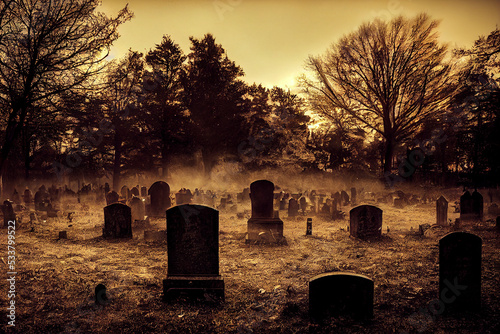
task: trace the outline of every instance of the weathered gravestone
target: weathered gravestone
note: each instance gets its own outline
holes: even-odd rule
[[[306,235],[312,235],[312,218],[307,218],[306,227]]]
[[[345,206],[349,204],[350,202],[349,196],[346,191],[342,190],[340,194],[341,206]]]
[[[182,294],[192,297],[203,297],[206,293],[211,299],[224,300],[224,282],[219,273],[219,211],[206,206],[185,204],[168,209],[166,213],[167,219],[167,237],[168,269],[167,278],[163,281],[164,293],[164,301],[172,300]]]
[[[106,204],[109,205],[114,204],[112,203],[117,203],[119,200],[119,194],[115,191],[111,191],[106,194]]]
[[[265,180],[259,180],[254,182],[250,186],[250,193],[252,213],[250,218],[247,223],[248,233],[246,243],[274,243],[281,244],[286,242],[283,233],[283,221],[274,215],[273,204],[273,197],[274,185],[272,182]]]
[[[469,191],[466,191],[460,198],[460,221],[465,221],[473,219],[472,201],[472,197]]]
[[[141,197],[147,197],[148,195],[148,191],[147,187],[142,186],[140,190],[141,194],[140,192]]]
[[[32,191],[27,188],[26,188],[23,195],[23,199],[26,205],[29,207],[32,200]]]
[[[288,217],[296,217],[298,214],[299,210],[299,206],[298,202],[294,197],[290,198],[288,206]]]
[[[329,318],[329,317],[346,316],[356,319],[369,319],[373,317],[374,283],[371,279],[365,276],[361,275],[344,272],[335,272],[331,273],[326,273],[313,277],[309,282],[309,313],[313,320],[320,322]]]
[[[356,205],[357,203],[357,192],[356,188],[352,187],[351,190],[351,203],[352,205]]]
[[[130,190],[131,196],[135,196],[139,197],[140,195],[139,189],[138,187],[134,187]]]
[[[448,224],[448,201],[442,196],[440,196],[436,202],[436,221],[437,225],[442,226],[447,226]]]
[[[157,217],[165,217],[165,211],[171,206],[170,191],[170,186],[166,182],[160,181],[156,181],[158,182],[153,183],[149,189],[148,193],[151,199],[151,211],[150,215]]]
[[[250,188],[244,188],[242,194],[243,201],[249,201],[250,199]]]
[[[9,226],[9,221],[14,221],[15,223],[13,224],[16,224],[16,215],[13,208],[12,202],[8,200],[5,200],[2,207],[3,216],[4,222],[3,226],[5,227]],[[18,228],[19,227],[11,224],[11,226]]]
[[[482,221],[483,217],[483,197],[476,189],[472,194],[471,196],[472,200],[472,211],[473,219]]]
[[[140,198],[136,196],[133,196],[129,203],[130,205],[131,211],[132,221],[140,221],[144,220],[145,214],[145,205],[144,201]]]
[[[131,212],[131,208],[125,204],[119,203],[116,203],[109,205],[104,208],[104,216],[105,222],[103,230],[103,238],[132,238],[132,229],[131,225],[132,221]]]
[[[383,211],[377,207],[369,205],[363,205],[353,208],[350,212],[350,235],[357,238],[364,239],[372,238],[381,236],[382,224],[382,215]]]
[[[439,291],[440,303],[439,308],[440,312],[453,313],[464,311],[478,311],[481,306],[481,262],[482,242],[481,238],[473,234],[462,232],[453,232],[440,239],[439,244]]]

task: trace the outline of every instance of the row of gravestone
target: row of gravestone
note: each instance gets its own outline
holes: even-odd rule
[[[168,268],[167,277],[163,282],[164,300],[174,300],[182,294],[191,297],[206,298],[207,293],[211,300],[224,300],[224,281],[219,272],[219,220],[218,211],[210,207],[186,204],[167,209],[167,238]],[[474,311],[481,307],[481,238],[465,232],[453,232],[439,240],[439,296],[437,312]],[[352,316],[356,318],[372,318],[373,312],[374,282],[366,276],[349,273],[336,273],[325,273],[311,279],[309,285],[309,306],[311,317],[319,321],[332,316]],[[125,207],[121,204],[113,204],[105,209],[105,214],[114,208]],[[254,220],[270,212],[256,210]],[[119,232],[124,236],[131,236],[131,229]],[[369,210],[363,213],[366,217],[371,214]],[[127,209],[124,215],[131,215]]]

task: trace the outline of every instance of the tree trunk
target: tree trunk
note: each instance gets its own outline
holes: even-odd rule
[[[390,173],[392,169],[392,162],[394,151],[394,141],[391,135],[386,138],[385,145],[384,160],[384,164],[383,168],[384,174],[386,173]]]
[[[121,136],[117,134],[115,134],[115,142],[114,146],[115,152],[113,168],[113,189],[117,192],[119,192],[119,190],[121,179],[120,175],[121,169],[122,141]]]

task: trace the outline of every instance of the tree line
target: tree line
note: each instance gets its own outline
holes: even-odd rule
[[[92,177],[111,176],[115,187],[130,173],[162,169],[165,176],[174,164],[203,167],[207,176],[220,162],[236,162],[246,170],[292,165],[301,170],[354,170],[383,175],[395,174],[406,175],[412,166],[425,175],[463,173],[476,177],[498,175],[499,164],[498,77],[500,45],[498,28],[486,37],[479,38],[471,49],[451,50],[437,41],[438,23],[424,14],[411,18],[398,17],[388,22],[377,20],[364,24],[356,31],[343,37],[321,56],[311,56],[307,61],[308,72],[301,78],[302,94],[296,94],[279,87],[268,88],[244,82],[244,70],[228,57],[224,49],[210,33],[200,38],[190,37],[191,47],[186,55],[168,34],[146,54],[131,50],[121,59],[108,60],[110,46],[119,37],[118,26],[134,17],[126,6],[113,18],[98,12],[98,0],[2,0],[0,10],[0,132],[2,143],[0,154],[0,170],[4,179],[73,175]]]

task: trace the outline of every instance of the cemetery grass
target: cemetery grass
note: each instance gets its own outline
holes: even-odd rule
[[[248,205],[239,207],[239,212],[246,211],[246,218],[238,219],[235,212],[220,212],[220,270],[225,282],[225,303],[215,304],[210,301],[183,301],[167,304],[162,301],[162,281],[167,276],[167,255],[165,242],[147,242],[143,240],[143,229],[165,229],[165,219],[153,219],[150,226],[133,225],[134,238],[129,240],[102,240],[103,205],[91,205],[88,211],[83,210],[81,205],[74,203],[68,208],[75,213],[72,224],[64,218],[49,218],[48,222],[35,221],[32,232],[29,224],[21,224],[16,232],[17,267],[16,298],[16,328],[7,328],[7,332],[32,333],[334,333],[500,333],[500,239],[492,221],[464,226],[460,228],[483,237],[482,290],[482,311],[476,314],[430,317],[425,310],[438,293],[438,240],[451,229],[433,227],[423,236],[418,235],[418,224],[435,223],[435,204],[419,204],[400,209],[384,204],[379,205],[383,211],[383,237],[377,241],[363,241],[350,238],[347,229],[348,219],[334,221],[313,216],[313,236],[305,236],[307,215],[292,219],[286,218],[286,212],[280,212],[288,245],[284,246],[245,245],[246,222],[250,214]],[[365,275],[374,280],[374,319],[360,323],[342,318],[335,318],[322,324],[312,322],[308,315],[308,280],[319,274],[334,271],[346,271]],[[94,302],[94,287],[100,283],[106,284],[109,300],[105,306],[97,306]],[[68,230],[68,240],[58,240],[58,231]],[[4,330],[7,323],[5,306],[0,312]],[[0,291],[7,292],[6,279],[0,282]],[[454,220],[459,215],[450,209],[448,217]],[[23,222],[29,221],[27,212],[20,214]],[[1,237],[4,250],[7,240],[5,231]],[[346,214],[351,207],[344,207]]]

